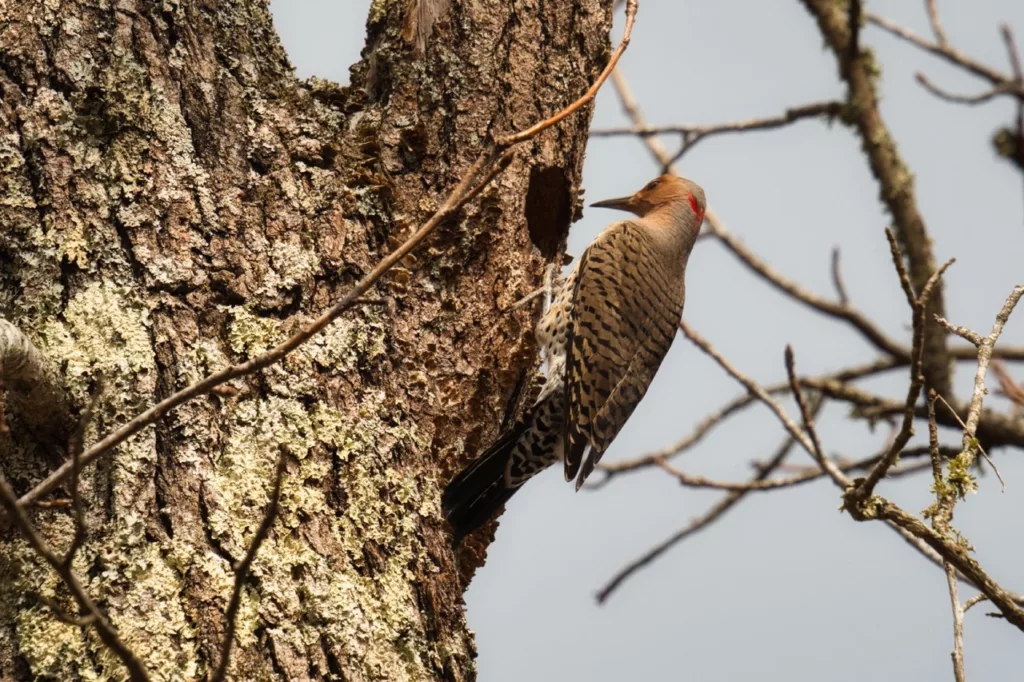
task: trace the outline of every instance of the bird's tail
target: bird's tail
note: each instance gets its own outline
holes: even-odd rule
[[[512,496],[520,487],[509,487],[506,482],[506,470],[513,450],[529,422],[525,420],[516,423],[503,434],[465,469],[452,479],[442,494],[442,509],[453,530],[452,546],[456,548],[464,537],[490,519]]]

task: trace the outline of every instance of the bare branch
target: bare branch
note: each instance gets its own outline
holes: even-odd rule
[[[696,519],[664,541],[619,571],[598,593],[596,597],[598,603],[603,604],[622,583],[642,568],[648,565],[680,542],[704,529],[716,521],[744,498],[750,490],[734,490],[726,495],[702,516]],[[792,436],[788,436],[767,464],[761,467],[750,483],[755,483],[766,480],[782,463],[789,454],[795,442]],[[818,401],[815,406],[815,411],[820,408],[822,402]]]
[[[681,321],[680,326],[685,336],[726,371],[773,411],[785,428],[792,436],[818,463],[839,486],[845,488],[850,484],[850,480],[829,460],[823,457],[811,438],[796,425],[781,406],[765,389],[748,377],[740,372],[709,343],[688,326],[685,321]]]
[[[969,610],[977,604],[982,602],[987,601],[987,597],[983,594],[979,594],[972,597],[965,602],[964,607],[964,612]]]
[[[728,231],[715,213],[708,211],[705,218],[705,223],[713,235],[732,253],[752,271],[773,287],[794,299],[825,315],[845,321],[861,333],[870,343],[883,352],[894,357],[910,359],[908,349],[888,338],[885,333],[862,313],[847,303],[830,301],[792,282],[761,259]]]
[[[831,262],[831,272],[833,284],[839,300],[840,305],[846,307],[849,303],[849,299],[843,278],[841,272],[841,253],[839,248],[835,247],[832,251]]]
[[[1012,29],[1009,24],[1004,22],[1000,26],[1000,31],[1007,49],[1008,55],[1015,81],[1019,84],[1024,83],[1024,66],[1022,66],[1021,56],[1017,48]]]
[[[925,0],[926,10],[928,15],[929,21],[936,39],[939,45],[944,46],[948,44],[948,39],[942,26],[937,5],[937,0]]]
[[[994,85],[1000,85],[1013,82],[1012,78],[1006,74],[991,68],[971,58],[949,45],[932,42],[901,26],[883,17],[869,12],[865,14],[867,21],[893,35],[949,62],[962,68]],[[1017,97],[1024,97],[1024,86],[1015,84],[1006,91]]]
[[[946,561],[944,564],[952,609],[954,625],[954,649],[951,655],[956,682],[965,682],[966,678],[964,668],[963,643],[963,625],[964,609],[958,597],[957,572],[950,562]]]
[[[953,264],[954,259],[949,260],[931,275],[919,295],[915,298],[911,290],[909,278],[904,270],[895,236],[888,229],[886,233],[890,243],[894,263],[912,308],[913,320],[912,360],[910,372],[910,382],[905,403],[902,425],[887,453],[869,473],[857,488],[856,494],[864,499],[871,496],[877,483],[884,477],[914,433],[913,426],[916,414],[916,403],[926,380],[922,372],[926,340],[926,313],[930,297],[937,286],[943,274]]]
[[[949,523],[955,503],[955,496],[945,481],[938,437],[938,427],[936,419],[935,404],[939,394],[930,389],[927,401],[930,460],[933,476],[933,489],[937,500],[931,513],[933,529],[949,537]],[[943,560],[943,566],[946,577],[951,602],[954,625],[954,650],[951,655],[957,682],[965,682],[963,656],[963,616],[965,610],[961,604],[958,592],[958,573],[948,560]]]
[[[918,83],[931,93],[941,99],[954,103],[963,104],[972,106],[985,103],[1001,95],[1014,93],[1016,86],[1013,82],[999,84],[974,95],[959,95],[943,89],[931,82],[924,73],[919,72],[914,75]]]
[[[830,121],[843,117],[845,109],[843,104],[838,102],[823,102],[789,108],[782,116],[771,118],[752,119],[709,126],[670,126],[655,130],[660,132],[627,130],[631,133],[644,136],[669,132],[680,134],[682,141],[678,150],[663,165],[662,171],[666,172],[701,140],[719,134],[727,133],[777,129],[801,120],[820,118]],[[622,129],[615,131],[621,134]]]
[[[965,481],[940,480],[941,470],[938,460],[937,429],[935,425],[935,398],[928,400],[928,413],[930,425],[930,445],[936,480],[936,504],[931,512],[935,528],[928,528],[916,517],[907,513],[883,497],[864,495],[864,484],[846,493],[846,508],[856,520],[882,519],[904,530],[926,543],[942,557],[949,581],[955,581],[954,571],[958,571],[996,605],[1003,617],[1024,631],[1024,611],[1014,596],[992,580],[958,539],[951,537],[948,526],[956,496],[962,496],[966,486]],[[984,378],[994,345],[1014,308],[1024,294],[1024,286],[1017,286],[1012,292],[997,315],[992,332],[980,341],[978,349],[978,369],[975,380],[975,389],[968,412],[968,418],[965,425],[962,451],[955,460],[958,471],[967,471],[973,464],[978,445],[975,434],[980,418],[981,407],[985,391]],[[942,394],[934,391],[931,396],[937,397]]]
[[[730,491],[763,492],[772,491],[796,486],[815,481],[828,475],[817,466],[799,467],[799,473],[785,478],[777,478],[740,482],[720,481],[686,473],[673,466],[664,460],[659,460],[656,464],[686,487],[701,489],[714,489]],[[879,461],[879,456],[873,456],[853,462],[844,462],[840,460],[836,462],[840,470],[845,473],[866,469]],[[927,461],[908,467],[890,471],[889,477],[892,478],[919,473],[931,466]],[[946,456],[954,456],[958,450],[945,447]]]
[[[848,101],[853,103],[851,121],[859,136],[871,170],[879,185],[881,198],[892,217],[893,227],[908,265],[910,279],[919,292],[937,268],[929,235],[917,202],[913,176],[880,112],[877,91],[876,64],[866,51],[851,52],[850,48],[853,38],[847,8],[830,0],[801,0],[816,19],[820,32],[836,58],[840,74],[847,86]],[[933,327],[926,336],[922,370],[929,384],[941,393],[949,393],[951,374],[950,358],[945,337],[931,315],[944,315],[944,298],[940,281],[930,299],[926,325]],[[872,15],[866,14],[870,22]]]
[[[221,657],[217,668],[211,678],[211,682],[222,682],[225,678],[230,661],[231,650],[234,642],[242,591],[253,562],[262,543],[266,538],[278,514],[281,491],[285,468],[286,456],[283,447],[277,461],[272,489],[268,505],[261,522],[251,542],[243,559],[234,567],[235,577],[232,594],[225,616],[225,633],[221,648]]]
[[[151,407],[96,443],[82,454],[81,465],[85,466],[101,455],[155,422],[170,410],[211,391],[219,385],[273,365],[321,331],[354,305],[388,271],[423,242],[443,221],[452,216],[484,189],[512,160],[511,148],[535,137],[592,102],[600,88],[611,74],[630,41],[637,8],[637,0],[626,0],[626,22],[622,38],[602,72],[584,95],[554,115],[524,130],[501,137],[473,163],[452,192],[432,217],[401,245],[379,263],[326,312],[304,326],[295,334],[274,348],[244,363],[232,366],[180,390]],[[52,490],[71,474],[70,461],[52,473],[19,500],[21,505],[30,505]]]
[[[753,404],[759,402],[757,397],[748,392],[738,396],[701,420],[690,433],[666,448],[634,458],[617,462],[601,463],[597,467],[607,475],[600,481],[587,485],[591,489],[597,489],[607,484],[611,478],[619,474],[659,465],[659,460],[667,460],[679,455],[697,445],[712,430],[727,419]],[[840,385],[844,382],[874,375],[903,366],[892,358],[883,358],[874,362],[846,368],[835,373],[814,378],[803,377],[798,379],[801,386],[822,391],[822,387],[831,388],[834,382]],[[790,382],[786,381],[765,387],[765,391],[772,395],[787,393],[790,389]],[[842,394],[838,391],[831,391],[841,398]],[[871,399],[871,404],[878,404],[877,399]]]
[[[991,367],[997,378],[1000,385],[1000,390],[996,392],[1003,395],[1008,399],[1019,409],[1024,408],[1024,387],[1017,383],[1010,374],[1003,362],[997,359],[993,359],[991,363]]]
[[[635,129],[648,129],[648,124],[633,95],[624,76],[620,70],[616,69],[612,75],[612,81],[624,112],[631,121]],[[659,140],[654,135],[644,135],[639,137],[658,165],[672,173],[676,172],[671,161],[671,156]]]
[[[1024,632],[1024,610],[1018,602],[1018,596],[1006,590],[993,580],[968,551],[957,543],[949,540],[922,522],[914,515],[908,513],[889,501],[878,496],[874,496],[860,505],[850,504],[845,507],[857,521],[880,519],[906,531],[928,545],[944,559],[949,561],[964,577],[990,599],[1008,621]]]
[[[965,448],[969,437],[974,438],[980,418],[982,405],[986,391],[984,381],[987,370],[992,358],[992,350],[1012,312],[1024,294],[1024,285],[1018,285],[1013,290],[997,315],[992,330],[988,336],[980,340],[980,344],[978,348],[978,367],[975,377],[974,390],[969,407],[965,430]]]
[[[832,475],[834,480],[839,481],[824,463],[827,459],[822,449],[819,438],[813,423],[813,418],[805,400],[796,375],[794,354],[791,345],[787,344],[784,354],[784,359],[791,391],[800,411],[804,427],[812,446],[812,455],[819,463],[822,469]]]
[[[949,331],[965,339],[977,347],[981,346],[982,338],[980,335],[966,327],[954,325],[942,317],[937,317],[936,320]]]
[[[754,118],[709,125],[691,124],[676,124],[661,126],[637,125],[626,127],[595,129],[590,131],[590,137],[636,136],[641,137],[670,134],[679,135],[693,143],[696,139],[726,133],[776,129],[803,119],[820,117],[835,118],[843,114],[844,106],[841,102],[827,101],[788,108],[782,115],[774,117]]]

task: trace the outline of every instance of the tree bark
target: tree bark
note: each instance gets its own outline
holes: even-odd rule
[[[610,1],[510,2],[499,0],[374,0],[367,23],[367,43],[349,87],[296,78],[274,31],[267,5],[257,0],[0,2],[0,313],[33,339],[60,378],[75,414],[100,392],[87,443],[187,383],[271,346],[330,303],[434,211],[490,138],[548,116],[584,92],[609,56]],[[590,109],[523,146],[509,169],[374,292],[384,303],[359,307],[276,366],[181,407],[85,470],[81,483],[90,531],[74,567],[128,645],[142,658],[154,680],[201,680],[218,664],[233,573],[263,515],[278,452],[288,455],[280,513],[246,583],[229,677],[241,680],[473,680],[475,648],[462,614],[462,590],[484,556],[488,537],[476,538],[454,559],[439,508],[439,488],[495,431],[520,372],[533,363],[532,311],[507,308],[539,284],[545,262],[560,260],[569,224],[580,215],[579,187]],[[12,529],[0,539],[0,671],[4,680],[124,680],[125,670],[91,630],[57,622],[43,597],[74,611],[67,591]],[[44,444],[14,412],[0,462],[5,476],[22,494],[53,467]],[[73,516],[64,508],[34,510],[42,534],[59,549],[71,542]]]

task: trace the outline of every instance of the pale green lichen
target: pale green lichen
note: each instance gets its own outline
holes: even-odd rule
[[[62,320],[58,318],[48,320],[39,330],[45,356],[63,359],[66,388],[78,404],[86,404],[95,386],[96,378],[102,376],[108,389],[113,390],[111,383],[132,382],[138,374],[152,371],[155,366],[149,331],[148,308],[127,290],[112,284],[100,281],[86,286],[68,301]]]
[[[252,357],[268,350],[284,339],[280,331],[280,323],[277,319],[258,317],[242,306],[233,308],[224,308],[233,318],[228,328],[228,341],[231,348],[235,353],[247,357]]]
[[[161,546],[145,541],[145,520],[137,509],[139,492],[130,485],[115,485],[123,478],[134,484],[149,473],[155,451],[153,433],[145,433],[118,447],[109,459],[113,474],[113,517],[82,548],[74,564],[91,595],[101,602],[123,641],[145,660],[153,680],[187,680],[196,677],[195,633],[185,617],[180,596],[180,574],[163,555]],[[86,285],[67,301],[62,318],[51,318],[39,328],[38,339],[47,357],[64,359],[64,384],[74,401],[83,405],[95,394],[100,377],[103,388],[99,410],[120,419],[133,415],[138,408],[131,396],[153,390],[155,362],[150,338],[148,308],[128,290],[102,279]],[[26,595],[55,593],[55,574],[36,556],[15,543],[7,543],[0,558],[13,578],[4,584],[5,609],[15,613],[19,648],[34,673],[66,679],[75,674],[82,679],[123,679],[123,666],[92,632],[60,624],[43,604],[16,603]],[[59,551],[72,534],[68,515],[58,515],[40,525]],[[97,668],[79,664],[85,660],[97,661]],[[89,431],[95,437],[96,424]],[[96,670],[108,671],[102,677]]]
[[[357,414],[342,413],[309,398],[323,396],[319,378],[369,368],[386,353],[387,321],[376,307],[354,310],[262,376],[268,395],[219,401],[225,422],[218,450],[209,453],[206,398],[178,408],[160,424],[175,434],[175,464],[214,461],[211,479],[202,481],[209,506],[208,525],[220,548],[237,559],[251,539],[266,507],[274,461],[282,449],[290,456],[279,518],[259,555],[243,595],[237,634],[241,646],[253,645],[260,626],[276,647],[316,650],[327,640],[358,679],[395,681],[433,679],[445,661],[471,659],[465,638],[428,635],[415,585],[424,572],[435,570],[418,536],[426,520],[438,522],[437,481],[410,475],[403,458],[429,445],[379,388],[361,395]],[[132,245],[137,262],[129,264],[113,222],[123,227],[130,241],[166,218],[169,205],[199,233],[217,230],[221,216],[243,214],[233,195],[214,199],[178,102],[171,101],[131,52],[119,46],[106,70],[81,61],[67,74],[83,90],[95,86],[105,93],[107,124],[133,123],[115,135],[81,116],[82,106],[42,87],[33,102],[39,116],[26,118],[25,139],[0,139],[0,179],[7,189],[0,208],[27,212],[25,220],[4,225],[18,240],[19,295],[11,301],[48,357],[66,367],[63,373],[76,405],[86,405],[102,375],[104,430],[133,415],[156,395],[154,346],[183,339],[153,338],[149,314],[156,304],[136,284],[130,267],[142,265],[146,283],[174,292],[172,285],[202,286],[190,259],[152,249],[142,238]],[[234,576],[224,556],[185,539],[146,539],[154,523],[151,482],[157,443],[152,429],[132,438],[103,459],[114,492],[108,522],[93,529],[75,564],[125,640],[143,659],[154,680],[192,680],[209,672],[184,609],[184,575],[228,601]],[[35,675],[64,679],[124,679],[124,669],[91,631],[60,624],[44,606],[27,601],[31,594],[57,595],[56,578],[21,542],[0,545],[0,618],[16,627],[16,647]],[[171,381],[181,386],[276,345],[295,329],[244,307],[227,307],[228,344],[194,338],[176,346]],[[328,206],[355,204],[353,212],[389,226],[397,219],[377,188],[338,189],[334,171],[296,163],[299,181],[285,173],[274,179],[282,195],[307,216],[320,215]],[[67,154],[76,177],[68,208],[46,207],[41,220],[26,176],[22,151],[43,141]],[[270,297],[318,275],[319,259],[297,230],[267,245],[272,272],[260,273],[257,292]],[[70,536],[66,511],[38,520],[46,534],[65,539]],[[315,516],[329,552],[309,541],[304,523]],[[247,100],[260,117],[285,130],[259,96]],[[143,162],[155,140],[160,146],[159,180]],[[395,9],[399,0],[375,0],[372,11],[379,18]],[[67,289],[59,278],[62,260],[79,267]],[[224,57],[241,76],[254,78],[253,64]],[[369,562],[366,549],[373,541],[382,547],[379,559]],[[63,21],[55,2],[47,0],[49,21]],[[357,239],[363,227],[346,224],[347,238]],[[327,105],[313,104],[339,121],[342,115]],[[78,25],[64,21],[65,35],[76,36]]]
[[[353,424],[320,404],[309,408],[296,400],[274,397],[237,406],[230,424],[227,447],[208,486],[211,503],[208,523],[221,544],[233,555],[240,555],[255,531],[267,501],[274,461],[282,447],[299,461],[283,483],[278,530],[263,544],[253,572],[259,575],[260,594],[250,594],[240,624],[239,642],[250,641],[258,621],[277,623],[274,642],[317,642],[323,633],[344,652],[347,665],[357,665],[366,678],[399,682],[428,679],[431,675],[420,653],[434,651],[422,620],[413,586],[415,576],[410,566],[427,561],[417,533],[425,515],[438,516],[435,481],[408,476],[397,466],[395,454],[416,447],[417,437],[407,426],[387,424],[369,414]],[[315,514],[325,521],[331,544],[342,548],[348,562],[329,561],[306,542],[287,531]],[[330,506],[321,486],[305,484],[324,480],[330,473],[332,456],[344,462],[337,485],[345,492],[347,503],[340,517]],[[374,541],[387,550],[376,565],[366,566],[365,543]],[[302,574],[303,603],[299,604],[293,574],[296,570]],[[331,456],[310,457],[305,454],[317,446],[335,451]]]
[[[77,573],[94,600],[104,605],[106,613],[125,645],[145,661],[154,682],[195,680],[197,653],[195,646],[196,633],[186,619],[180,600],[180,576],[163,558],[160,546],[145,542],[139,528],[126,526],[118,520],[81,549],[74,564]],[[2,611],[14,613],[20,651],[36,675],[48,675],[58,679],[111,680],[128,679],[124,667],[111,650],[102,644],[94,630],[62,624],[38,598],[53,600],[72,613],[78,611],[56,575],[25,542],[7,543],[0,552],[0,572],[5,576]],[[70,517],[57,516],[47,529],[55,544],[71,537]],[[74,662],[94,659],[107,674],[101,675],[92,668]],[[102,571],[91,575],[88,568],[102,565]]]
[[[386,325],[379,313],[371,310],[345,316],[335,321],[326,329],[299,348],[291,360],[293,369],[310,369],[297,367],[294,363],[314,362],[318,370],[346,372],[385,354]],[[282,330],[280,321],[274,318],[259,317],[244,307],[223,308],[233,317],[228,329],[228,339],[232,350],[243,357],[251,358],[270,349],[284,341],[286,336]],[[290,371],[291,380],[297,382],[313,378],[311,374],[307,376],[295,376],[296,371]],[[297,386],[293,386],[288,392],[294,393]]]
[[[109,608],[111,619],[125,644],[147,663],[152,679],[170,682],[196,679],[197,666],[196,633],[185,614],[180,597],[182,588],[180,575],[166,559],[160,545],[146,542],[140,523],[124,523],[119,520],[114,528],[106,527],[97,548],[106,569],[90,581],[89,588],[94,594],[101,594],[115,586],[124,591]],[[111,651],[99,646],[96,655],[104,659],[104,669],[116,669],[119,665]]]
[[[403,0],[373,0],[370,6],[368,19],[368,23],[371,24],[377,23],[383,19],[391,6],[395,5]]]

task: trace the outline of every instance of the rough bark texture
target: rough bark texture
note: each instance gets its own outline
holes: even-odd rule
[[[550,114],[584,91],[609,56],[610,1],[378,0],[371,7],[366,48],[347,89],[319,80],[297,81],[275,34],[266,4],[257,0],[0,2],[0,313],[27,333],[52,362],[77,410],[102,382],[103,392],[89,441],[163,395],[273,344],[332,300],[431,213],[492,134],[506,132]],[[245,591],[231,675],[234,679],[472,680],[474,647],[461,610],[464,582],[483,558],[486,539],[470,542],[456,567],[438,505],[439,487],[495,431],[516,377],[533,357],[530,311],[501,312],[538,283],[545,260],[560,257],[569,224],[579,213],[578,191],[589,110],[524,146],[508,172],[377,289],[384,306],[363,306],[276,367],[236,384],[238,396],[209,396],[180,408],[85,471],[90,532],[75,566],[128,644],[144,659],[155,680],[202,679],[217,662],[234,562],[243,554],[266,504],[274,462],[281,447],[289,454],[281,516],[263,547]],[[7,679],[123,679],[124,670],[91,632],[57,622],[39,597],[71,607],[67,593],[16,535],[5,530],[0,545],[0,677]],[[14,413],[0,466],[21,493],[52,465]],[[47,538],[60,548],[70,540],[72,524],[66,509],[33,514]]]

